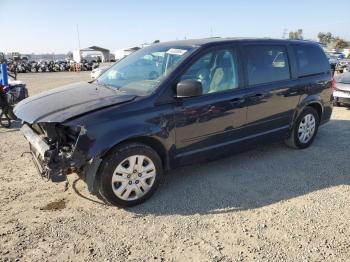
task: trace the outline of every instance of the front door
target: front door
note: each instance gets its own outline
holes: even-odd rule
[[[234,141],[242,137],[242,128],[246,122],[246,115],[247,109],[244,97],[244,91],[241,87],[240,68],[236,51],[234,48],[224,48],[208,52],[203,55],[187,69],[185,73],[181,76],[180,80],[196,80],[202,83],[203,91],[203,95],[189,98],[182,98],[175,109],[176,137],[176,158],[181,158],[183,163],[185,159],[191,160],[190,156],[199,155],[214,154],[226,146],[230,145]]]

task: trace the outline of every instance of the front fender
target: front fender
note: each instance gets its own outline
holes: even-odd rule
[[[84,168],[85,178],[90,192],[94,194],[96,193],[96,184],[95,182],[98,169],[105,155],[115,146],[129,139],[144,137],[150,137],[157,140],[165,149],[168,153],[173,142],[174,135],[170,127],[159,122],[161,124],[153,124],[141,122],[137,123],[131,123],[128,125],[118,126],[115,122],[101,126],[97,126],[92,128],[88,128],[85,135],[86,141],[90,141],[89,146],[85,148],[85,156],[88,161]]]
[[[174,115],[172,105],[167,105],[155,106],[152,104],[144,106],[144,103],[136,103],[117,108],[109,108],[79,117],[70,121],[65,124],[72,126],[83,126],[85,131],[84,138],[79,146],[88,160],[95,157],[102,157],[112,148],[116,145],[126,140],[139,137],[150,137],[159,141],[166,149],[171,147],[174,143]]]
[[[101,128],[95,128],[89,131],[89,136],[92,142],[86,154],[87,159],[95,157],[103,157],[110,149],[124,141],[134,138],[141,137],[151,137],[158,140],[160,143],[164,144],[164,140],[166,140],[169,136],[170,133],[158,126],[141,123],[134,123],[127,126],[117,127],[112,127],[113,124],[108,125]]]

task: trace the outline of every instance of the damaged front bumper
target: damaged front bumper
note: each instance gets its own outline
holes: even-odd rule
[[[36,133],[26,124],[24,124],[21,129],[21,131],[25,137],[29,141],[30,152],[33,158],[34,163],[38,171],[42,177],[55,182],[66,181],[66,175],[71,171],[68,159],[59,159],[57,149],[47,143]]]
[[[24,124],[21,129],[21,131],[29,143],[30,151],[33,158],[33,161],[39,173],[42,177],[55,182],[59,182],[66,181],[68,174],[75,172],[87,182],[88,188],[91,193],[94,193],[94,183],[97,170],[101,161],[101,158],[94,158],[87,160],[82,152],[76,147],[80,143],[88,143],[83,139],[84,135],[84,132],[80,132],[76,142],[72,147],[58,146],[58,142],[49,143],[41,136],[37,133],[28,125]]]

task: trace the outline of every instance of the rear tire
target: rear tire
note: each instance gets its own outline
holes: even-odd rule
[[[99,193],[104,200],[108,203],[120,207],[131,207],[142,203],[152,196],[163,178],[163,171],[162,162],[158,154],[149,146],[139,143],[129,143],[117,147],[109,153],[107,155],[104,159],[98,172],[98,185]]]
[[[318,129],[320,120],[317,112],[314,108],[310,107],[306,107],[303,112],[299,115],[294,124],[289,138],[285,140],[286,145],[292,148],[300,149],[304,149],[310,146],[314,140],[316,136]]]

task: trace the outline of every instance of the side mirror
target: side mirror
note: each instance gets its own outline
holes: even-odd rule
[[[176,91],[176,95],[178,98],[189,97],[199,96],[203,94],[202,84],[198,81],[194,80],[183,80],[177,84]]]

